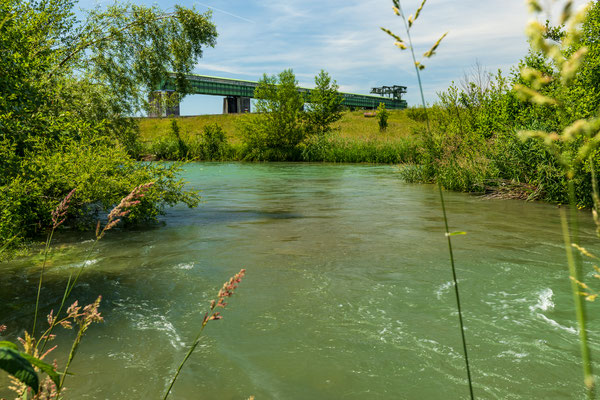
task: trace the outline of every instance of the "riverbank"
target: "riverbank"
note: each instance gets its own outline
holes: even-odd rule
[[[389,110],[388,128],[381,132],[376,118],[365,117],[363,110],[343,112],[341,119],[332,125],[333,131],[326,136],[307,138],[291,156],[290,161],[314,161],[364,163],[413,163],[417,161],[417,142],[415,133],[423,124],[410,118],[406,110]],[[227,115],[211,115],[171,118],[145,118],[139,120],[140,138],[143,158],[151,160],[204,160],[237,161],[244,159],[244,144],[241,126],[248,115],[231,114]],[[206,130],[217,125],[223,130],[223,139],[215,141],[213,137],[207,138]]]

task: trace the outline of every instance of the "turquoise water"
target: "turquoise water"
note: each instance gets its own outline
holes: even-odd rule
[[[201,344],[187,364],[174,389],[172,399],[284,399],[457,399],[469,397],[437,187],[402,183],[395,167],[354,165],[199,163],[185,165],[189,187],[200,189],[204,202],[196,209],[173,207],[158,226],[144,230],[110,231],[93,252],[72,298],[88,303],[101,294],[104,322],[89,329],[72,367],[65,394],[70,399],[159,399],[199,328],[210,299],[215,297],[223,282],[244,267],[248,274],[223,313],[225,319],[209,322]],[[556,206],[507,200],[488,200],[464,194],[446,193],[451,229],[468,231],[454,240],[476,398],[488,399],[583,398],[577,334]],[[39,257],[0,264],[0,323],[7,324],[9,340],[30,328],[40,261]],[[91,244],[90,235],[72,234],[58,238],[43,294],[45,313],[59,300],[68,274],[76,269]],[[581,213],[582,242],[591,250],[598,247],[589,213]],[[597,313],[600,304],[589,304],[592,350],[600,350]],[[55,355],[63,365],[72,331],[59,331]],[[7,377],[0,374],[0,387],[6,387]],[[591,264],[585,265],[586,275],[593,276]],[[0,388],[0,397],[10,395]]]

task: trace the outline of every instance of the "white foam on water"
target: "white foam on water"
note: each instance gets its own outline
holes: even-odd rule
[[[525,352],[516,352],[512,350],[508,350],[502,352],[498,354],[497,358],[502,358],[506,357],[514,359],[514,361],[519,362],[521,358],[522,359],[528,356],[529,354]]]
[[[135,325],[137,329],[146,330],[154,330],[164,332],[166,333],[172,346],[176,349],[185,348],[185,343],[178,334],[175,328],[171,322],[163,315],[155,314],[150,317],[139,315],[139,319]]]
[[[550,318],[542,313],[548,311],[553,311],[555,305],[552,299],[554,293],[551,288],[547,288],[539,292],[538,296],[538,300],[536,304],[529,307],[530,311],[550,325],[554,327],[565,331],[573,334],[577,334],[578,330],[572,327],[565,326]]]
[[[441,285],[440,285],[436,291],[436,295],[439,301],[442,297],[446,292],[450,291],[449,290],[453,285],[453,281],[449,281],[445,283]]]
[[[578,330],[572,327],[563,326],[554,320],[545,316],[544,314],[538,313],[539,316],[548,323],[553,326],[557,328],[573,334],[578,334]]]
[[[194,263],[181,263],[177,265],[178,270],[179,269],[186,270],[190,270],[194,267]]]
[[[552,301],[553,293],[552,289],[546,288],[539,293],[537,303],[534,305],[529,307],[532,312],[536,310],[546,311],[554,309],[554,302]]]

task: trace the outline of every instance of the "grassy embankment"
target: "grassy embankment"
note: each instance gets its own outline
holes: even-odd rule
[[[366,118],[363,111],[344,112],[341,119],[333,125],[334,131],[322,139],[309,138],[301,145],[299,161],[360,162],[384,163],[415,162],[417,158],[417,148],[414,131],[422,124],[411,119],[404,110],[390,111],[387,130],[379,132],[377,118]],[[210,115],[174,118],[144,118],[139,121],[141,139],[143,146],[143,153],[161,159],[197,159],[244,160],[244,143],[239,124],[245,115],[231,114],[229,115]],[[202,151],[206,128],[217,123],[224,131],[226,140],[224,144],[226,148],[218,157],[208,157]],[[177,123],[179,139],[173,132],[173,120]],[[180,139],[185,149],[185,155],[179,149],[183,146],[176,144]]]

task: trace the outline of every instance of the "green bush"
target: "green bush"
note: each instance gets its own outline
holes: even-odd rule
[[[136,121],[129,117],[145,110],[148,92],[157,86],[170,70],[175,72],[178,93],[183,96],[191,90],[185,77],[202,54],[203,47],[215,45],[216,29],[210,20],[210,13],[201,14],[192,9],[177,6],[167,13],[156,7],[137,6],[130,3],[117,3],[75,14],[75,2],[54,0],[40,1],[7,0],[0,2],[0,126],[0,247],[13,237],[32,237],[47,228],[51,211],[73,188],[77,189],[69,210],[69,224],[78,224],[94,218],[95,213],[111,208],[134,187],[147,182],[155,182],[150,193],[129,217],[130,222],[154,218],[167,206],[181,201],[191,206],[197,203],[197,194],[183,190],[183,183],[176,177],[177,167],[145,164],[134,161],[141,153]],[[161,154],[174,153],[171,144],[162,143]],[[180,140],[177,151],[183,153]]]
[[[132,160],[125,150],[108,141],[101,143],[86,144],[73,141],[64,145],[61,153],[50,149],[32,153],[23,163],[22,167],[27,179],[17,178],[0,188],[3,194],[0,198],[1,215],[0,222],[0,232],[5,240],[16,235],[23,237],[31,236],[50,225],[50,214],[71,189],[77,189],[70,204],[68,217],[71,225],[86,227],[92,227],[99,213],[108,211],[136,186],[150,182],[155,182],[140,204],[127,218],[128,222],[152,220],[165,211],[165,207],[181,202],[191,206],[197,205],[199,198],[196,192],[183,192],[184,182],[176,176],[179,170],[177,166],[143,163]]]
[[[417,162],[418,156],[418,148],[414,139],[410,138],[394,141],[369,141],[343,138],[338,135],[332,134],[327,135],[315,135],[311,136],[304,141],[301,147],[301,160],[315,162],[319,161],[332,162],[355,163],[381,163],[385,164],[402,163],[412,163]]]
[[[384,103],[380,103],[377,109],[377,118],[380,131],[384,131],[387,130],[389,113],[387,111]]]
[[[231,150],[227,142],[227,138],[223,130],[220,125],[214,123],[204,127],[202,138],[202,149],[203,155],[202,159],[220,161],[228,159],[230,156]]]
[[[181,154],[181,150],[180,141],[170,136],[165,136],[167,137],[162,137],[152,142],[149,148],[149,152],[153,155],[159,160],[183,160],[188,154]]]
[[[426,114],[425,110],[421,107],[408,107],[405,112],[406,112],[407,116],[411,119],[418,122],[425,122],[426,120]]]
[[[337,121],[341,118],[342,104],[343,98],[338,92],[339,87],[335,80],[332,80],[329,74],[322,69],[319,74],[315,77],[315,88],[311,90],[309,99],[305,107],[304,118],[306,122],[306,130],[309,135],[324,135],[331,131],[331,124]]]
[[[302,115],[304,102],[298,90],[298,85],[292,70],[285,70],[278,75],[270,77],[266,75],[260,80],[254,94],[257,102],[255,107],[257,114],[249,115],[239,124],[245,146],[244,158],[252,160],[270,160],[279,161],[288,159],[297,152],[295,148],[304,138],[306,134],[302,122]]]

